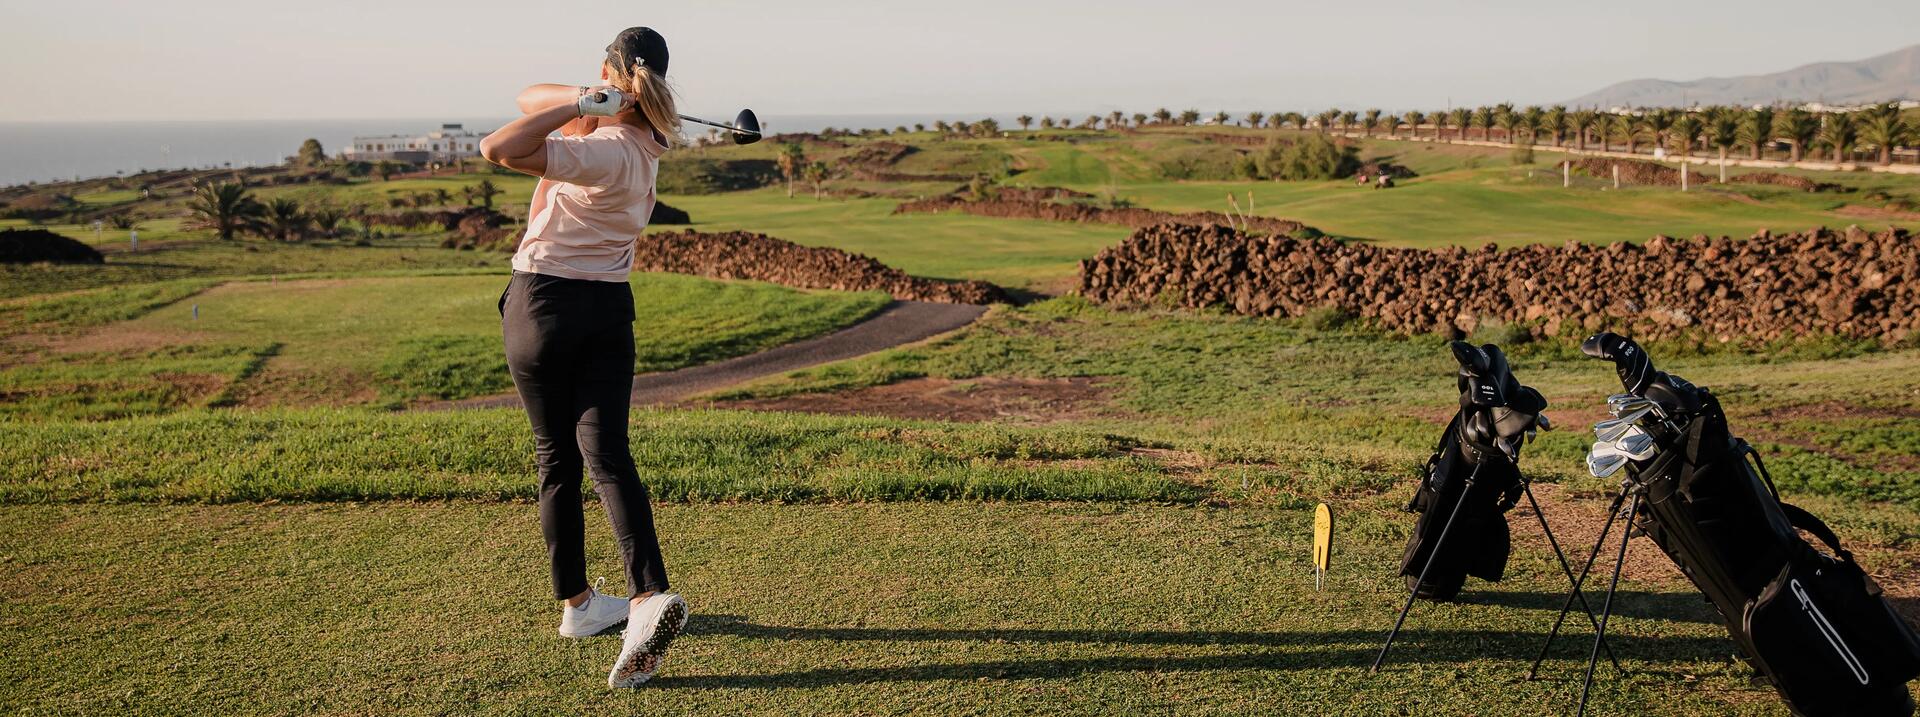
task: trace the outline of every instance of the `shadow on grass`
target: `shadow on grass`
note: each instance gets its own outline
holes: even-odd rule
[[[1650,592],[1621,590],[1614,595],[1612,606],[1613,616],[1637,619],[1716,624],[1722,621],[1701,592]],[[1566,598],[1566,592],[1547,593],[1529,592],[1462,591],[1459,603],[1554,612],[1559,610]],[[1587,593],[1587,599],[1595,611],[1599,611],[1606,596],[1603,590]],[[1580,621],[1580,603],[1576,601],[1569,615],[1570,623]]]
[[[1231,654],[1110,656],[1025,660],[1013,659],[875,667],[839,667],[771,674],[663,676],[650,683],[650,688],[813,688],[870,683],[1078,677],[1090,673],[1273,670],[1367,669],[1377,653],[1386,630],[1345,630],[1290,632],[1218,631],[1115,631],[1099,630],[827,628],[770,626],[752,623],[736,615],[696,616],[687,631],[696,635],[723,635],[750,639],[834,642],[980,642],[994,644],[1070,644],[1161,647],[1173,646],[1265,648]],[[1544,625],[1540,631],[1481,630],[1404,632],[1385,669],[1412,663],[1451,664],[1489,658],[1514,660],[1516,676],[1545,638]],[[1609,642],[1624,655],[1642,659],[1714,659],[1725,655],[1732,645],[1722,638],[1609,635]]]

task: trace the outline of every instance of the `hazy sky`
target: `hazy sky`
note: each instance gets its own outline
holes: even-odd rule
[[[1049,2],[1045,0],[725,2],[311,0],[208,0],[109,2],[0,0],[0,121],[204,119],[396,118],[509,115],[516,89],[537,81],[593,81],[604,46],[623,26],[648,24],[665,34],[673,51],[670,74],[690,111],[728,115],[746,105],[765,115],[792,114],[1073,112],[1170,108],[1310,111],[1332,106],[1397,110],[1495,102],[1542,103],[1569,98],[1617,81],[1650,76],[1674,79],[1777,71],[1813,61],[1859,59],[1920,42],[1920,1],[1834,0],[1819,3],[1716,0],[1621,0],[1609,3],[1388,1],[1283,3],[1266,0]]]

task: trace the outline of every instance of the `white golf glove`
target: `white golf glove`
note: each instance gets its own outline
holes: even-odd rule
[[[577,108],[581,116],[600,116],[609,117],[617,115],[626,106],[626,98],[619,90],[610,86],[583,88],[577,100]]]

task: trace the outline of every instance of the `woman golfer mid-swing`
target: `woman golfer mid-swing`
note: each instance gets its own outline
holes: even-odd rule
[[[607,49],[599,88],[535,84],[517,98],[524,115],[485,138],[480,149],[489,161],[539,178],[531,201],[527,229],[512,260],[513,274],[500,303],[505,350],[511,375],[531,421],[540,483],[538,510],[549,557],[554,598],[564,601],[559,631],[564,637],[586,637],[626,621],[625,640],[607,678],[611,687],[635,687],[655,674],[671,641],[683,630],[689,612],[685,601],[669,592],[646,489],[640,481],[628,447],[628,413],[635,355],[633,298],[628,281],[635,245],[656,203],[655,182],[659,158],[681,133],[674,100],[665,79],[669,56],[663,37],[646,27],[623,30]],[[630,600],[603,594],[587,583],[580,487],[583,467],[591,476],[624,560]]]

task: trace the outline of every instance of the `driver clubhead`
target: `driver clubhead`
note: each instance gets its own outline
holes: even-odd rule
[[[732,141],[737,145],[743,145],[755,143],[762,139],[761,126],[752,110],[744,108],[735,118],[734,126],[744,131],[737,131],[731,132]]]
[[[1618,472],[1629,462],[1629,456],[1621,451],[1611,443],[1600,442],[1593,445],[1586,459],[1587,467],[1591,475],[1598,478],[1606,478]]]

